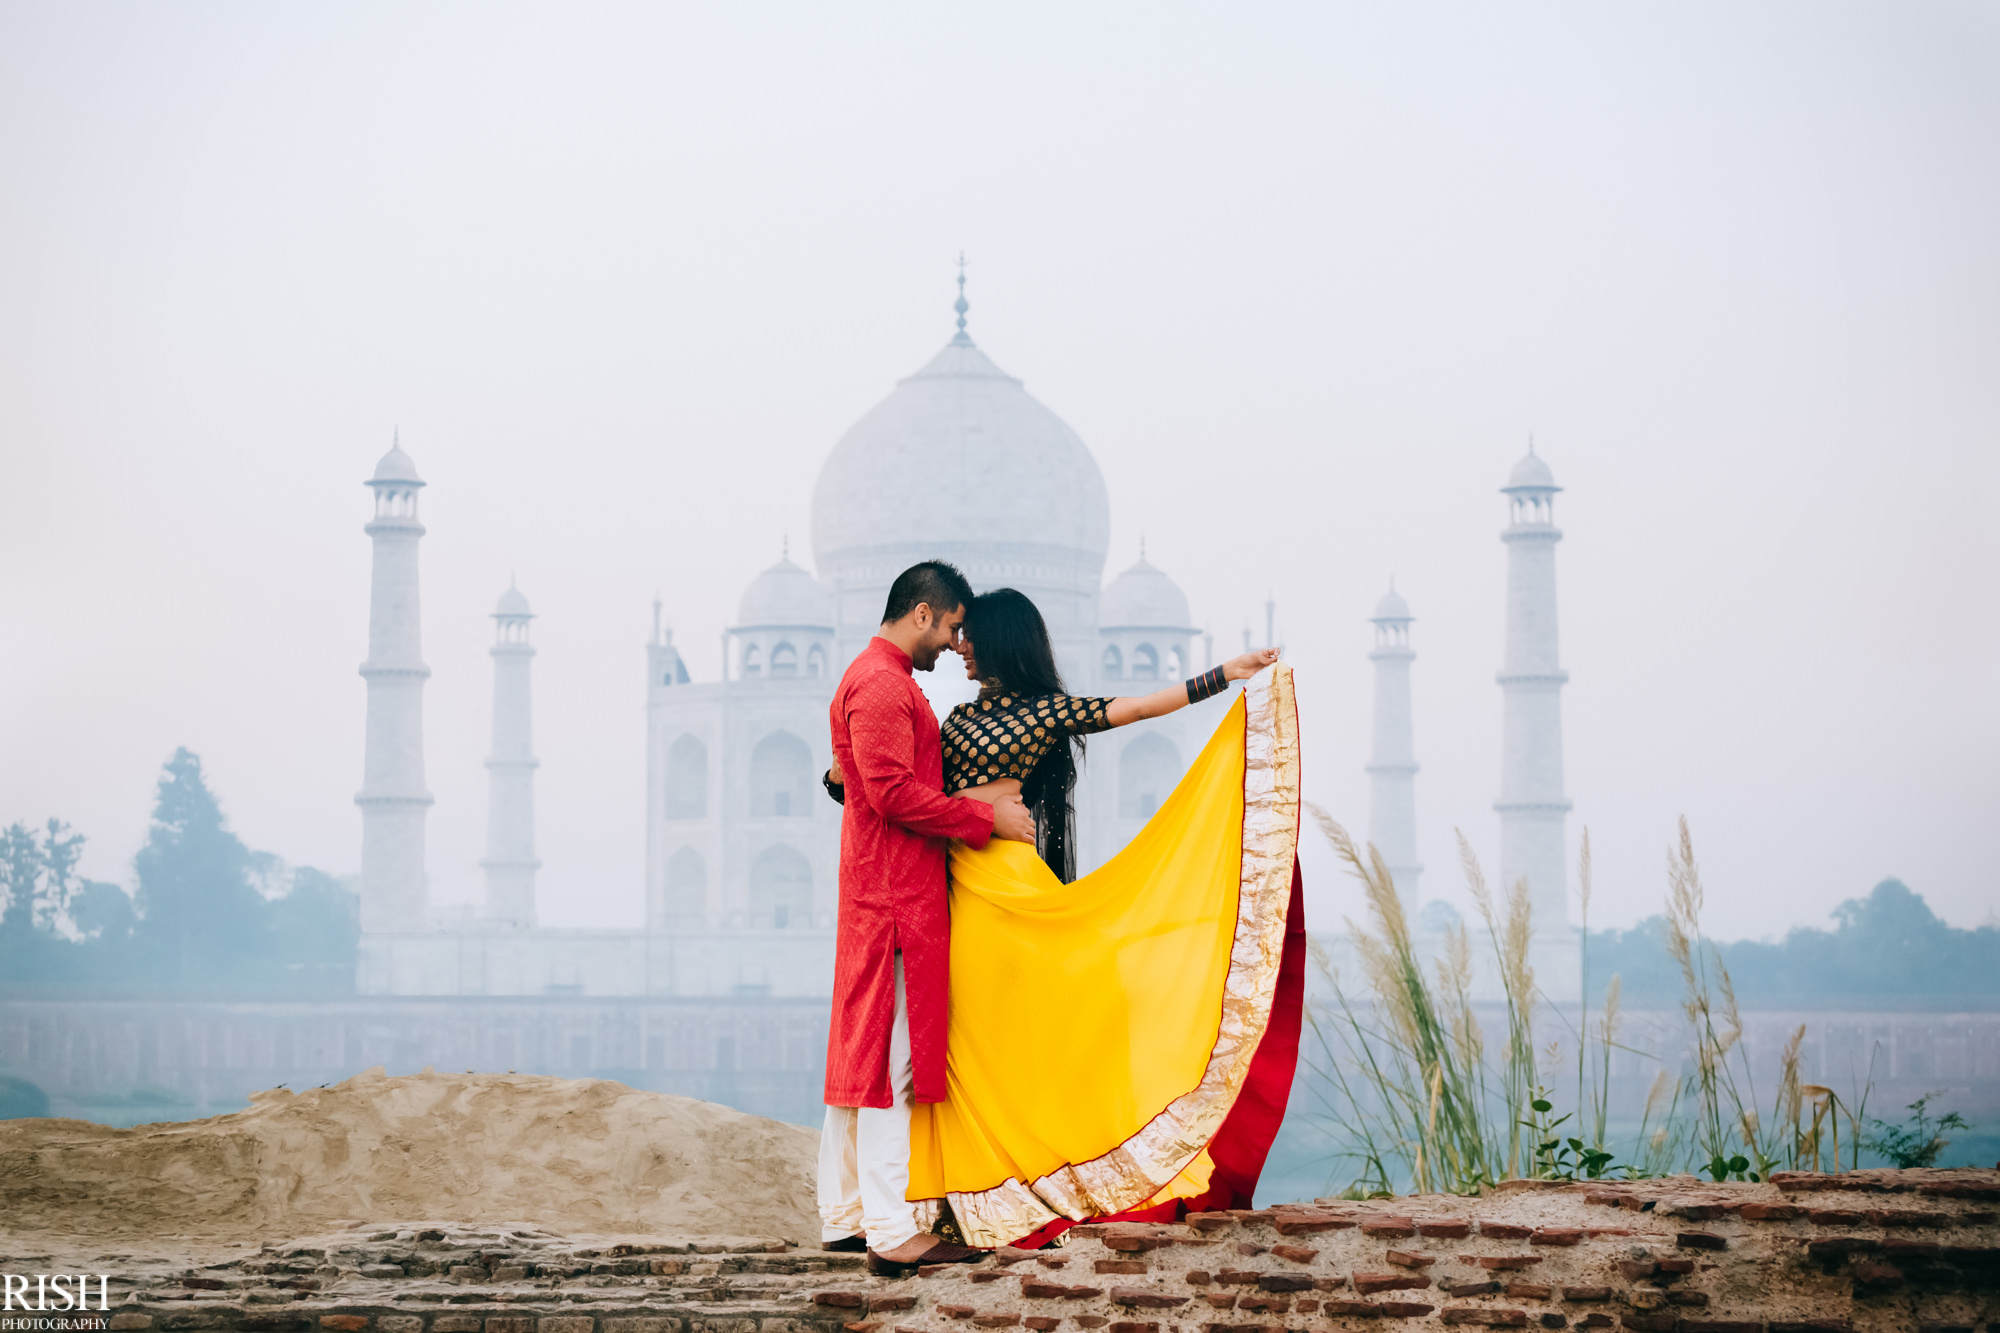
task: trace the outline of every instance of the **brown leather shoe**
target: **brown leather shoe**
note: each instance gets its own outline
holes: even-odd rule
[[[986,1251],[944,1241],[940,1241],[913,1261],[899,1262],[884,1258],[872,1249],[867,1250],[866,1270],[873,1275],[892,1278],[902,1278],[914,1275],[921,1266],[948,1263],[972,1263],[986,1257]]]

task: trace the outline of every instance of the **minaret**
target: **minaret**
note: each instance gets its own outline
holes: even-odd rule
[[[1564,795],[1560,695],[1568,674],[1559,666],[1555,548],[1562,535],[1553,522],[1553,498],[1559,489],[1548,466],[1534,454],[1531,443],[1529,453],[1515,466],[1503,491],[1509,498],[1511,523],[1501,536],[1509,555],[1504,669],[1498,675],[1504,699],[1501,794],[1495,806],[1501,817],[1500,876],[1503,889],[1527,879],[1538,929],[1549,930],[1567,925],[1565,816],[1572,806]]]
[[[1404,600],[1392,586],[1378,603],[1371,621],[1375,628],[1375,645],[1369,655],[1375,666],[1372,756],[1365,770],[1372,776],[1369,839],[1389,869],[1407,913],[1414,914],[1421,903],[1417,887],[1422,870],[1416,852],[1414,778],[1420,767],[1414,759],[1410,671],[1415,655],[1409,640],[1410,611]]]
[[[374,493],[374,518],[363,529],[373,540],[369,656],[359,669],[368,686],[363,789],[355,797],[363,818],[359,924],[365,934],[422,929],[426,924],[425,817],[433,798],[426,788],[423,761],[422,691],[429,672],[421,655],[418,544],[426,530],[418,520],[418,491],[425,485],[398,440],[380,461],[368,485]]]
[[[531,613],[527,599],[512,585],[495,606],[496,640],[490,651],[494,661],[493,733],[491,757],[487,761],[489,784],[487,854],[481,863],[486,879],[484,917],[524,928],[535,924],[535,879],[540,862],[535,858],[533,781],[538,762],[532,754],[530,669],[535,650],[530,641]]]

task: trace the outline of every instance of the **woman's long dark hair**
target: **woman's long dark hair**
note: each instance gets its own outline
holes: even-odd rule
[[[1032,600],[1013,588],[1001,588],[975,596],[967,609],[965,631],[972,641],[975,660],[985,682],[1024,699],[1066,693],[1044,619]],[[1023,781],[1022,798],[1035,817],[1038,852],[1063,883],[1075,879],[1073,791],[1085,743],[1082,736],[1062,736]]]

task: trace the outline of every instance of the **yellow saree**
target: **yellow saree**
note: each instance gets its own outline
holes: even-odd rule
[[[1164,805],[1125,849],[1093,873],[1064,886],[1026,844],[996,840],[977,851],[955,843],[951,855],[951,939],[946,1101],[914,1108],[910,1194],[928,1224],[946,1199],[968,1245],[998,1246],[1044,1231],[1052,1225],[1198,1199],[1208,1206],[1246,1206],[1285,1100],[1297,1046],[1304,927],[1296,906],[1299,757],[1291,671],[1281,663],[1253,679]]]

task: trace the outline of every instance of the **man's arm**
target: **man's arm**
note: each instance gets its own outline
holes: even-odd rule
[[[921,835],[961,838],[974,847],[983,847],[993,833],[993,808],[981,801],[949,798],[917,779],[914,770],[914,721],[905,684],[885,674],[862,683],[849,697],[847,718],[849,739],[855,772],[843,774],[851,784],[857,784],[864,800],[887,819]]]

